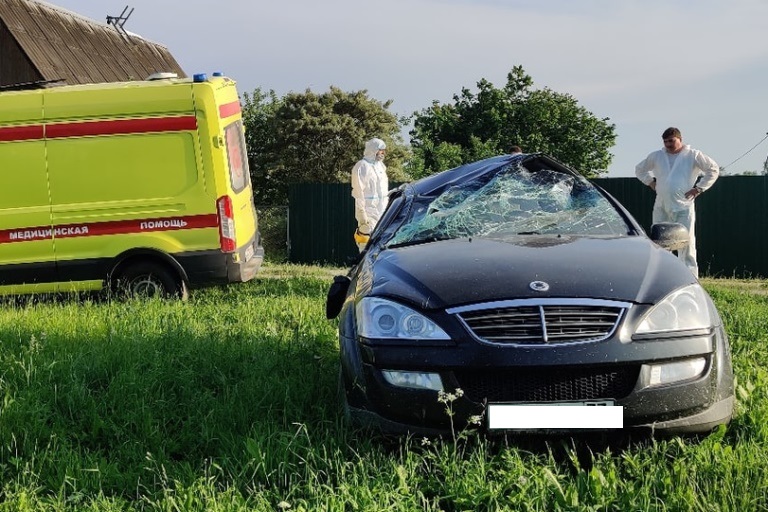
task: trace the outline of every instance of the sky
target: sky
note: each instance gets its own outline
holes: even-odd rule
[[[478,80],[485,79],[501,89],[511,68],[519,64],[534,81],[534,87],[572,95],[587,111],[614,124],[617,136],[607,177],[634,176],[634,166],[650,152],[662,148],[661,134],[669,125],[680,128],[685,142],[714,158],[728,175],[761,171],[768,155],[768,46],[765,35],[768,0],[520,0],[390,0],[379,2],[360,0],[92,0],[46,0],[50,3],[100,22],[133,9],[123,28],[167,47],[187,74],[221,71],[237,81],[239,92],[274,91],[280,96],[309,89],[320,94],[333,85],[347,92],[366,90],[372,99],[392,102],[390,112],[407,116],[436,102],[447,103],[465,87],[475,92]]]

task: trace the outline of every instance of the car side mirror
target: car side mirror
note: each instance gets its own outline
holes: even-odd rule
[[[349,277],[345,276],[335,276],[333,282],[328,291],[326,302],[326,316],[328,320],[335,318],[340,313],[348,291],[351,281]]]
[[[682,224],[664,222],[651,225],[651,240],[661,247],[670,251],[680,250],[686,247],[689,243],[689,239],[688,230]]]

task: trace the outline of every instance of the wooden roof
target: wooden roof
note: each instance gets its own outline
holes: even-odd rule
[[[141,80],[156,72],[175,72],[181,77],[187,76],[166,47],[130,33],[123,33],[113,26],[98,22],[40,0],[0,0],[0,32],[5,27],[40,75],[42,81],[56,85]]]

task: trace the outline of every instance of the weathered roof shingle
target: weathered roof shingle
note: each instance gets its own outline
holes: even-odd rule
[[[181,77],[187,76],[167,48],[134,34],[123,34],[111,25],[100,23],[40,0],[1,0],[0,5],[0,31],[6,28],[38,73],[42,81],[59,84],[73,84],[141,80],[156,72],[175,72]],[[0,77],[4,84],[13,83],[12,77]]]

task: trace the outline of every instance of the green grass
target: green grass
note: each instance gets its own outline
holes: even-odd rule
[[[335,396],[338,367],[337,324],[324,318],[324,298],[335,269],[266,264],[259,278],[249,283],[194,292],[189,302],[136,301],[112,302],[75,297],[53,300],[4,301],[0,307],[0,511],[107,511],[150,510],[168,511],[381,510],[405,511],[588,510],[768,510],[768,412],[765,389],[768,384],[768,297],[764,281],[742,285],[714,279],[704,282],[719,307],[731,339],[738,384],[736,416],[730,425],[704,438],[627,439],[608,443],[601,439],[487,439],[465,431],[455,439],[385,438],[346,428]]]

